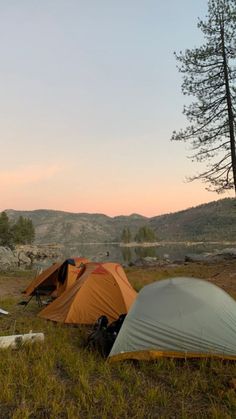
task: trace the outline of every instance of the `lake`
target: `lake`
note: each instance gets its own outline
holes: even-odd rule
[[[62,249],[62,258],[64,259],[72,257],[81,256],[86,257],[92,261],[101,262],[99,261],[107,262],[105,261],[118,262],[125,265],[135,261],[137,259],[149,256],[163,259],[167,258],[171,261],[183,261],[186,255],[193,254],[211,253],[215,251],[219,251],[223,249],[236,247],[236,243],[184,243],[177,243],[165,244],[154,247],[122,247],[115,243],[103,243],[99,244],[81,244],[73,247],[69,246]],[[45,265],[49,263],[45,261]]]

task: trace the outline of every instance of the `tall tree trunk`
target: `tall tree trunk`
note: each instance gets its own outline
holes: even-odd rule
[[[221,31],[222,51],[223,63],[224,73],[225,85],[227,104],[228,116],[229,130],[230,136],[231,158],[233,174],[234,183],[235,197],[236,195],[236,157],[235,142],[234,121],[234,117],[232,105],[231,95],[229,82],[229,78],[227,60],[225,48],[225,43],[224,28],[225,27],[221,26]]]

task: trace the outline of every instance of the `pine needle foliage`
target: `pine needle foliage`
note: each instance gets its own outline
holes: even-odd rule
[[[190,124],[186,128],[172,134],[172,140],[185,141],[190,143],[193,151],[191,157],[192,161],[207,162],[206,169],[190,178],[190,181],[199,179],[206,183],[206,189],[220,193],[230,189],[236,190],[236,174],[235,125],[236,98],[235,94],[236,70],[235,66],[236,50],[236,0],[208,0],[208,13],[204,21],[199,19],[198,26],[204,37],[204,42],[202,46],[175,53],[179,71],[183,76],[182,90],[183,94],[195,98],[192,103],[184,107],[183,112]]]

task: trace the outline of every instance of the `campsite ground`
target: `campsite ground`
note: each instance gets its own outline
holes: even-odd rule
[[[0,307],[10,311],[9,316],[0,317],[1,335],[32,332],[45,332],[45,342],[13,350],[1,350],[0,367],[0,419],[21,418],[130,418],[236,418],[236,363],[211,360],[196,360],[182,361],[167,359],[160,359],[154,362],[127,362],[110,364],[97,355],[83,348],[87,332],[87,328],[80,328],[58,325],[35,317],[39,309],[35,301],[30,304],[25,311],[23,306],[17,304],[22,298],[21,292],[35,274],[31,271],[0,274]],[[190,263],[153,268],[132,268],[126,269],[129,280],[137,290],[148,283],[172,276],[191,276],[208,279],[220,286],[236,298],[236,261],[226,261],[216,264]]]

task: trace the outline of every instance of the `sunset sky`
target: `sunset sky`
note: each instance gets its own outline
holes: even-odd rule
[[[103,213],[111,216],[135,213],[150,216],[173,212],[232,195],[219,196],[204,189],[205,185],[199,182],[187,183],[185,178],[201,171],[201,167],[187,158],[192,154],[188,145],[169,141],[173,130],[181,129],[187,124],[182,112],[186,99],[181,92],[181,76],[178,72],[173,52],[200,45],[203,37],[197,26],[197,18],[206,15],[207,0],[20,0],[0,0],[0,92],[0,188],[1,200],[0,210],[8,209],[29,210],[44,208],[76,212]]]

